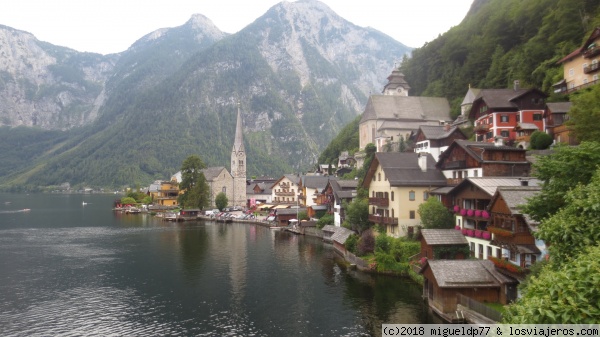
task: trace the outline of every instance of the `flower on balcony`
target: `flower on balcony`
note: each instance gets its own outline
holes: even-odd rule
[[[474,214],[475,214],[476,217],[481,217],[482,211],[480,210],[475,210]]]
[[[467,235],[471,237],[474,237],[475,235],[474,230],[470,229],[468,230],[467,231]]]
[[[491,233],[490,233],[486,231],[485,230],[482,234],[482,238],[486,240],[490,240],[491,238]]]
[[[478,230],[475,230],[475,237],[480,238],[482,237],[482,231]]]
[[[474,211],[471,209],[470,208],[467,212],[467,215],[471,217],[472,216],[474,215]]]
[[[486,218],[490,218],[490,215],[487,211],[483,210],[481,215],[483,216],[481,217],[488,219]]]
[[[495,235],[505,237],[511,237],[513,236],[513,232],[512,231],[496,227],[490,226],[486,229],[490,232]]]
[[[463,216],[465,216],[467,214],[467,210],[465,209],[461,209],[460,211],[460,215]]]
[[[513,264],[508,261],[503,259],[499,259],[489,255],[488,259],[492,261],[496,267],[507,270],[507,271],[515,273],[523,273],[525,270],[519,266]]]
[[[462,229],[462,233],[463,235],[467,235],[467,229]]]
[[[453,209],[455,213],[458,213],[460,211],[460,207],[457,205],[455,205]]]
[[[461,227],[457,225],[455,226],[455,230],[461,230]]]

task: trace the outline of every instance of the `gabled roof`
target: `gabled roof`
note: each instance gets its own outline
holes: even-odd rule
[[[453,126],[449,127],[441,125],[422,125],[419,127],[419,131],[417,131],[417,138],[419,133],[422,133],[426,139],[433,140],[443,139],[447,138],[456,131],[460,132],[466,140],[466,137],[460,128]]]
[[[460,147],[470,156],[479,162],[484,162],[481,154],[483,152],[478,150],[489,151],[499,151],[522,152],[526,152],[526,150],[504,145],[497,145],[493,143],[484,142],[480,142],[465,140],[455,140],[445,151],[441,153],[438,159],[437,167],[440,167],[444,159],[449,156],[455,147]],[[526,159],[523,163],[527,163]],[[493,162],[488,160],[486,162]]]
[[[553,103],[546,103],[550,113],[568,113],[573,103],[569,102],[555,102]]]
[[[390,120],[432,120],[437,121],[442,120],[447,121],[451,121],[450,114],[450,106],[447,98],[432,97],[400,96],[396,95],[371,95],[363,113],[360,123],[369,120],[377,119],[381,120],[385,119]]]
[[[600,38],[600,27],[596,27],[592,32],[588,38],[581,47],[578,48],[563,58],[556,62],[559,64],[569,60],[579,55],[585,51],[599,36]]]
[[[425,269],[430,268],[437,283],[440,288],[480,288],[499,287],[504,284],[509,283],[515,283],[516,281],[496,271],[493,263],[488,260],[427,260],[425,265],[421,270],[421,274]]]
[[[229,173],[226,168],[221,166],[222,167],[212,167],[206,168],[201,170],[204,174],[207,181],[212,181],[219,177],[220,174],[224,171],[226,171],[228,175]]]
[[[435,161],[431,154],[426,154],[426,171],[421,169],[418,163],[419,154],[412,152],[377,152],[363,181],[363,186],[367,187],[372,179],[372,177],[378,166],[381,166],[390,185],[391,186],[445,186],[447,181],[443,173],[435,168]]]
[[[460,231],[453,229],[421,229],[420,234],[428,245],[434,246],[435,245],[468,245],[468,242],[464,236]]]
[[[336,242],[341,244],[345,244],[345,242],[348,238],[351,235],[355,233],[351,230],[344,227],[336,227],[336,229],[334,233],[331,238],[333,242]]]
[[[490,204],[493,205],[498,199],[500,196],[504,200],[512,215],[522,215],[526,222],[532,230],[538,229],[535,226],[539,224],[521,211],[522,207],[528,202],[528,199],[534,196],[542,190],[541,186],[499,186]]]
[[[462,105],[472,104],[473,102],[479,94],[481,90],[482,89],[468,87],[469,88],[461,104]]]
[[[328,182],[332,177],[326,176],[321,176],[316,175],[312,176],[303,176],[301,177],[302,181],[302,185],[303,187],[312,188],[316,189],[321,190],[325,188]]]
[[[474,109],[477,101],[482,101],[486,104],[488,108],[496,110],[518,111],[519,107],[515,102],[516,99],[531,92],[534,92],[543,97],[548,97],[548,95],[538,89],[531,89],[482,89],[474,101],[473,107],[469,114],[470,118],[474,118]]]
[[[282,180],[287,179],[291,181],[293,183],[297,185],[299,185],[301,182],[301,177],[295,174],[284,174],[283,176],[278,179],[274,182],[270,184],[270,187],[271,189],[281,182]]]
[[[541,186],[541,181],[535,178],[525,177],[468,177],[455,186],[450,192],[457,191],[467,185],[471,184],[477,187],[483,191],[491,197],[493,197],[498,187],[505,186],[510,187],[514,187],[521,186],[523,179],[526,179],[529,185],[533,187]]]

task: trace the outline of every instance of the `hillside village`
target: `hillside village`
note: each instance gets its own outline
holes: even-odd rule
[[[401,72],[394,69],[381,93],[370,95],[359,124],[360,151],[352,155],[347,152],[342,152],[336,165],[320,164],[309,174],[286,174],[278,178],[262,177],[246,179],[243,164],[245,160],[240,112],[233,150],[231,173],[226,167],[212,167],[202,170],[210,187],[211,209],[215,204],[215,196],[222,192],[226,194],[231,206],[264,212],[279,226],[286,226],[297,217],[300,210],[312,218],[319,218],[326,214],[333,215],[333,224],[324,227],[322,233],[324,239],[332,242],[339,253],[352,261],[357,258],[343,246],[353,232],[343,226],[346,216],[344,207],[357,198],[357,191],[361,188],[368,192],[368,220],[390,237],[417,237],[421,243],[420,253],[410,258],[419,262],[415,269],[423,278],[423,291],[431,309],[448,321],[494,322],[500,320],[496,313],[480,309],[476,302],[510,303],[519,297],[518,284],[523,281],[533,265],[548,258],[548,250],[544,242],[534,237],[540,223],[520,210],[527,200],[541,191],[543,183],[532,175],[532,162],[553,150],[530,151],[531,136],[537,131],[550,135],[554,144],[578,145],[567,123],[571,102],[546,103],[547,94],[536,88],[521,88],[516,80],[512,88],[467,88],[461,107],[461,115],[453,121],[450,117],[450,105],[445,98],[409,96],[410,87]],[[595,29],[583,46],[559,61],[564,66],[564,79],[554,85],[556,92],[573,92],[598,83],[600,51],[600,29]],[[435,198],[454,214],[454,229],[420,229],[419,206],[430,198]],[[176,206],[181,176],[179,172],[167,181],[156,181],[147,190],[155,205],[168,208]],[[344,174],[363,165],[366,155],[364,151],[370,145],[375,145],[376,151],[363,179],[343,179]],[[233,186],[245,179],[245,192]],[[398,152],[403,141],[410,145],[405,152]],[[473,135],[468,140],[470,127]]]

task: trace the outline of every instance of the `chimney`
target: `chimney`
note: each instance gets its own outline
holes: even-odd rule
[[[528,181],[528,179],[520,178],[519,181],[520,179],[521,186],[529,186]]]
[[[426,172],[427,170],[427,153],[423,152],[422,152],[418,154],[418,164],[422,172]]]
[[[444,131],[446,131],[446,132],[450,130],[451,126],[450,123],[445,123],[444,126]]]
[[[516,91],[520,89],[520,81],[518,80],[514,80],[514,90]]]

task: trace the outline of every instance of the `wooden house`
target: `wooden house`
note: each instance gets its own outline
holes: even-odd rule
[[[343,256],[346,256],[347,252],[345,245],[346,240],[353,234],[355,234],[353,231],[344,227],[335,227],[335,233],[332,234],[331,239],[335,251]]]
[[[493,234],[492,244],[503,249],[502,256],[491,257],[491,260],[503,271],[516,278],[522,279],[530,266],[543,258],[546,254],[546,246],[542,240],[537,240],[533,235],[539,224],[521,211],[522,206],[526,204],[528,199],[541,191],[541,186],[513,186],[511,187],[498,187],[490,203],[491,223],[487,230]]]
[[[546,131],[545,121],[546,109],[545,99],[548,97],[545,93],[537,89],[520,89],[517,82],[516,80],[514,89],[482,89],[474,101],[470,111],[469,118],[474,121],[474,130],[476,134],[476,140],[484,142],[493,142],[500,136],[508,145],[517,141],[517,132],[514,130],[518,123],[528,123],[536,126],[538,130]]]
[[[419,153],[427,153],[431,154],[436,162],[438,161],[439,155],[443,152],[457,139],[465,140],[467,138],[460,128],[446,124],[444,125],[426,125],[420,126],[414,138],[415,145],[414,152]]]
[[[526,157],[526,150],[504,145],[501,139],[496,143],[475,142],[466,140],[456,140],[441,154],[437,163],[436,167],[441,170],[448,181],[448,185],[456,185],[466,178],[471,177],[485,177],[489,176],[494,177],[521,177],[528,176],[530,171],[530,163]]]
[[[555,103],[547,103],[548,109],[547,132],[552,135],[555,143],[560,143],[568,145],[575,145],[580,144],[572,133],[572,127],[566,124],[569,118],[568,113],[573,103],[569,102],[557,102]]]
[[[516,281],[513,279],[498,272],[492,262],[488,260],[427,260],[419,272],[424,276],[423,295],[428,300],[428,304],[431,309],[446,321],[454,321],[457,308],[458,296],[462,295],[480,302],[488,302],[506,304],[513,300],[516,296]]]
[[[421,243],[421,249],[420,258],[435,259],[458,260],[467,258],[469,255],[469,245],[467,241],[460,231],[453,229],[421,229],[420,233]]]
[[[327,214],[334,214],[334,224],[339,227],[343,222],[345,218],[344,206],[344,201],[349,203],[356,198],[358,182],[357,180],[344,180],[330,179],[327,185],[323,191],[323,201],[327,207]]]

